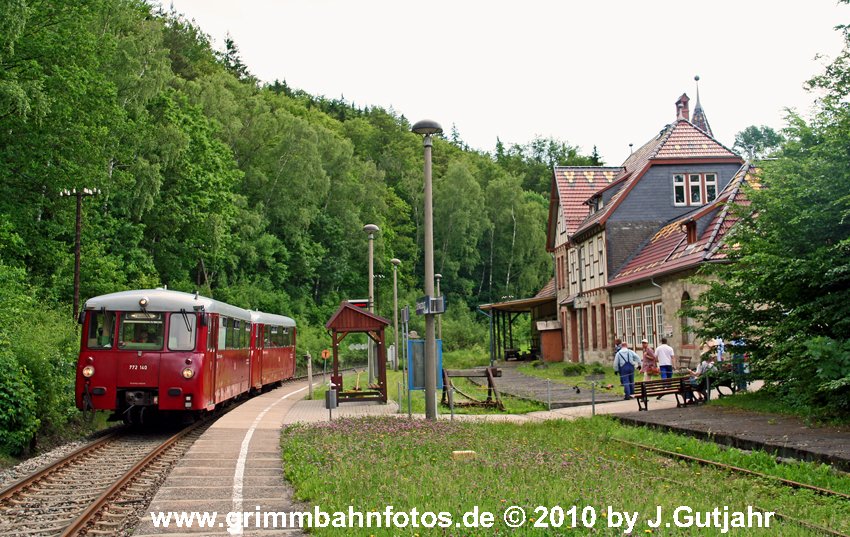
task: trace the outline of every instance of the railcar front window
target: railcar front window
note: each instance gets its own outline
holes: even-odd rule
[[[196,315],[185,313],[171,313],[170,320],[168,346],[170,350],[179,351],[189,351],[194,350],[196,338]]]
[[[115,313],[98,311],[99,312],[91,312],[89,322],[87,338],[87,347],[90,349],[105,349],[112,348],[114,339]]]
[[[119,348],[126,350],[162,350],[164,338],[164,316],[160,313],[133,312],[121,314],[119,330]]]

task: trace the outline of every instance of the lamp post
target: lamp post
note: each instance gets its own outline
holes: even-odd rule
[[[442,297],[440,286],[440,283],[443,276],[439,273],[435,274],[436,284],[436,297]],[[441,320],[441,316],[438,316],[436,320],[436,339],[442,340]]]
[[[429,301],[434,295],[433,217],[432,186],[432,135],[442,133],[442,128],[437,122],[430,120],[421,120],[412,126],[412,131],[417,134],[423,135],[424,159],[424,255],[425,267],[424,290]],[[437,420],[436,391],[436,348],[434,314],[430,312],[430,306],[425,316],[425,383],[426,419]]]
[[[75,318],[78,313],[80,297],[79,298],[80,286],[80,268],[81,246],[82,205],[82,198],[101,194],[100,190],[85,188],[79,191],[76,189],[60,191],[60,197],[67,197],[74,196],[76,200],[75,244],[74,274],[73,289],[73,310],[72,314]]]
[[[380,230],[378,226],[373,224],[368,224],[363,227],[363,231],[367,233],[369,242],[368,251],[368,311],[374,314],[374,235]],[[371,338],[367,343],[368,345],[367,363],[369,382],[370,384],[374,382],[376,365],[374,348]]]
[[[399,360],[400,350],[399,346],[398,315],[398,290],[397,273],[398,267],[401,263],[400,259],[394,258],[390,260],[393,266],[393,300],[394,322],[394,339],[395,351],[394,362],[393,366],[397,372],[399,368]]]

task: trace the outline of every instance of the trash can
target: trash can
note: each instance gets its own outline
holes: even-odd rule
[[[325,408],[330,410],[338,407],[337,396],[337,392],[333,389],[329,389],[325,394]]]

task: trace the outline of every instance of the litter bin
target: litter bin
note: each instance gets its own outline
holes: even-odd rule
[[[334,409],[338,407],[337,394],[336,390],[330,388],[325,394],[325,405],[326,409],[330,410]]]

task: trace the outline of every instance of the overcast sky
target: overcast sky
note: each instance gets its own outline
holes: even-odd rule
[[[413,122],[426,118],[438,120],[447,132],[455,125],[464,141],[472,147],[492,152],[499,137],[506,145],[529,142],[537,135],[555,138],[576,145],[589,154],[595,144],[607,165],[620,165],[629,153],[628,144],[642,145],[675,118],[675,101],[684,92],[696,99],[694,75],[700,75],[700,100],[716,138],[731,148],[736,133],[753,124],[781,128],[786,106],[807,114],[814,97],[803,90],[803,84],[841,50],[841,36],[832,28],[847,21],[850,8],[830,0],[715,0],[711,2],[608,0],[563,1],[527,0],[437,0],[418,2],[400,0],[172,0],[176,11],[195,21],[219,49],[229,31],[250,71],[262,81],[285,80],[291,87],[356,104],[392,108]]]

